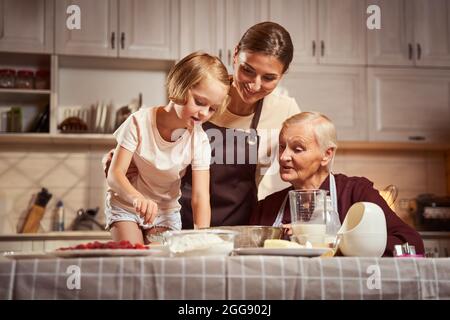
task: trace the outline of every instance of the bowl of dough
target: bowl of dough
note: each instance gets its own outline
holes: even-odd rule
[[[191,230],[169,231],[163,233],[164,241],[168,248],[171,256],[179,256],[183,257],[192,256],[228,256],[234,249],[234,242],[237,232],[229,230],[215,229],[202,229],[198,230]]]

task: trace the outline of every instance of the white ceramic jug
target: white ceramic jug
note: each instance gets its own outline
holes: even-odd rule
[[[382,209],[376,204],[369,202],[357,202],[349,210],[341,227],[338,234],[341,238],[339,247],[342,253],[346,256],[377,257],[382,256],[385,250],[387,241],[387,232],[385,215]]]

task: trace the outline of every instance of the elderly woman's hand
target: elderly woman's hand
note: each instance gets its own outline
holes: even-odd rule
[[[291,236],[292,234],[292,228],[291,224],[282,224],[283,231],[284,235]]]
[[[106,179],[108,176],[108,171],[111,164],[112,158],[114,153],[114,149],[111,149],[108,153],[103,156],[102,161],[103,168]],[[126,177],[130,180],[138,174],[138,170],[133,161],[131,161],[130,165],[126,173]]]

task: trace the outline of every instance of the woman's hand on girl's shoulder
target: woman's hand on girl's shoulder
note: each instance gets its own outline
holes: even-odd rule
[[[104,172],[106,179],[108,176],[108,172],[114,153],[114,149],[112,149],[106,154],[102,157],[102,164]],[[138,174],[138,170],[135,164],[132,159],[126,173],[126,177],[131,181],[133,177],[134,177]]]
[[[156,217],[158,209],[157,203],[150,199],[146,198],[142,196],[138,196],[133,199],[133,207],[134,207],[137,214],[143,218],[146,224],[153,223]]]

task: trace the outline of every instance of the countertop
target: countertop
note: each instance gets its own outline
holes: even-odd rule
[[[8,234],[0,235],[0,241],[18,241],[47,240],[54,240],[85,239],[111,239],[110,232],[106,231],[64,231],[62,232],[36,233],[22,234]]]
[[[8,234],[0,235],[0,241],[21,241],[44,240],[74,240],[78,239],[82,240],[97,239],[103,239],[107,240],[112,238],[108,231],[64,231],[62,232],[57,232],[25,234]],[[422,237],[427,239],[434,238],[450,238],[450,232],[446,231],[419,231]]]

